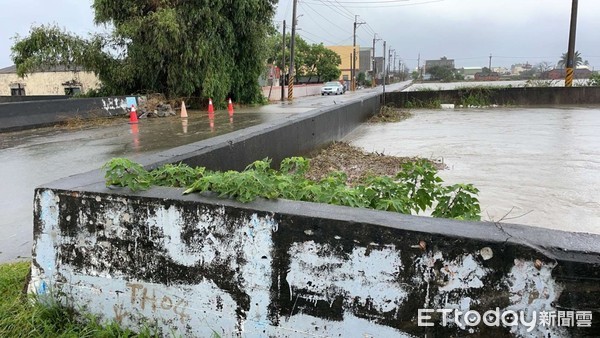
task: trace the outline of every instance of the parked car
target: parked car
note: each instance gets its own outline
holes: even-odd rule
[[[337,95],[341,95],[344,94],[344,87],[340,82],[336,81],[331,81],[333,82],[328,82],[324,84],[324,85],[321,89],[321,95],[325,95],[325,94],[329,95],[333,94]]]

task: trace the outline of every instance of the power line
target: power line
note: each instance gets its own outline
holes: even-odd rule
[[[355,14],[344,7],[340,2],[341,1],[335,0],[334,0],[339,6],[339,8],[343,9],[345,12],[349,14],[351,18],[355,16]]]
[[[331,21],[316,10],[311,7],[308,5],[306,5],[307,7],[308,8],[321,17],[334,26],[342,30],[343,31],[347,31],[347,29],[341,27],[335,23]],[[304,3],[305,5],[305,2],[303,2],[300,4]]]
[[[317,38],[318,39],[323,40],[318,42],[311,39],[311,41],[315,42],[316,43],[322,43],[323,41],[333,45],[335,45],[334,43],[329,40],[325,39],[324,39],[320,36],[316,34],[310,32],[304,29],[299,29],[301,32],[309,34]]]
[[[331,9],[336,13],[347,19],[352,20],[354,20],[354,15],[343,7],[344,6],[340,7],[334,5],[329,2],[327,2],[320,0],[314,0],[311,2],[304,0],[303,3],[310,3],[316,5],[322,6],[326,6]]]
[[[353,6],[347,5],[343,8],[386,8],[399,7],[412,6],[428,4],[446,1],[444,0],[431,0],[423,2],[415,3],[392,3],[390,2],[381,4],[377,4],[377,2],[351,2],[358,5]],[[329,5],[320,0],[312,0],[317,2],[315,2],[304,0],[305,3],[310,3],[316,5]]]

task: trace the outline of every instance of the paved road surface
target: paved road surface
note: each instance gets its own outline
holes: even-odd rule
[[[227,111],[218,111],[212,128],[205,112],[197,111],[189,111],[188,123],[184,125],[179,117],[157,119],[141,120],[137,130],[131,128],[125,121],[116,125],[100,127],[92,127],[81,130],[46,128],[10,133],[0,133],[0,263],[17,259],[30,257],[32,243],[33,201],[33,193],[36,186],[61,178],[99,168],[109,159],[115,157],[127,157],[133,159],[174,147],[190,143],[275,119],[350,100],[381,91],[381,87],[362,90],[353,93],[348,92],[342,96],[316,96],[296,99],[292,104],[284,103],[276,103],[262,107],[237,110],[232,123],[230,123]],[[404,88],[408,82],[388,86],[390,91]]]

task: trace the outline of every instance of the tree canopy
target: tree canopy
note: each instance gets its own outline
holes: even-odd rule
[[[341,63],[341,57],[333,51],[327,48],[322,44],[310,44],[297,35],[295,38],[295,67],[297,76],[306,76],[310,79],[315,76],[319,82],[324,82],[332,80],[337,80],[341,74],[339,67]],[[275,32],[269,36],[269,44],[268,58],[269,62],[274,64],[283,69],[282,61],[283,55],[282,42],[283,38],[281,33]],[[286,33],[286,63],[289,62],[289,55],[291,36]]]
[[[439,66],[438,65],[431,67],[427,68],[427,73],[429,73],[434,80],[438,80],[447,82],[451,81],[455,79],[454,69],[448,66]]]
[[[160,92],[170,96],[213,98],[217,103],[231,96],[239,102],[256,102],[262,99],[257,80],[262,72],[266,57],[266,39],[272,29],[271,20],[274,15],[276,0],[192,0],[188,1],[166,0],[94,0],[95,24],[110,24],[114,29],[110,36],[93,35],[88,38],[82,38],[53,26],[32,27],[29,37],[18,39],[12,49],[12,56],[20,76],[47,66],[58,65],[83,67],[96,73],[102,82],[105,95],[147,92]]]
[[[568,59],[568,53],[562,53],[561,58],[558,62],[558,68],[564,69],[567,65]],[[583,60],[579,51],[574,52],[574,57],[573,64],[575,68],[583,64]]]

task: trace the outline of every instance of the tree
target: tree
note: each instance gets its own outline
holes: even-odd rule
[[[411,74],[411,76],[413,80],[417,80],[418,79],[420,74],[419,73],[418,71],[413,71]]]
[[[320,44],[313,44],[308,51],[305,61],[305,68],[309,77],[309,83],[310,81],[310,77],[314,76],[318,77],[319,82],[324,82],[338,79],[342,73],[338,66],[341,64],[341,57],[333,51],[324,47],[322,43]]]
[[[263,69],[266,39],[275,8],[276,0],[242,0],[238,1],[214,0],[208,5],[205,1],[94,0],[95,24],[111,24],[114,28],[112,35],[107,37],[97,35],[84,39],[52,27],[34,27],[29,37],[17,40],[13,48],[13,56],[18,72],[22,75],[49,64],[79,64],[97,73],[109,94],[121,94],[135,92],[161,92],[170,97],[176,96],[213,98],[215,102],[224,101],[228,95],[241,102],[255,102],[263,99],[257,81]]]
[[[361,86],[363,86],[367,85],[366,76],[364,72],[359,72],[357,76],[357,84]]]
[[[319,82],[324,81],[328,81],[339,78],[341,71],[338,66],[341,64],[341,57],[336,53],[329,49],[325,48],[323,44],[310,44],[297,35],[296,37],[295,56],[296,76],[308,76],[310,81],[313,77],[317,77]],[[268,37],[268,55],[267,62],[277,65],[281,69],[283,69],[282,60],[282,37],[281,33],[276,32]],[[289,55],[291,37],[286,33],[286,59],[289,63]]]
[[[563,53],[558,63],[558,68],[562,69],[566,68],[568,59],[568,53]],[[579,51],[576,51],[574,55],[574,61],[573,59],[574,69],[583,64],[583,61]]]
[[[429,73],[432,77],[432,79],[437,80],[444,81],[448,82],[453,80],[454,78],[454,70],[451,68],[447,66],[432,66],[427,69],[427,73]]]
[[[538,69],[539,72],[542,73],[552,70],[553,67],[551,63],[547,61],[543,61],[536,65],[534,68]]]

